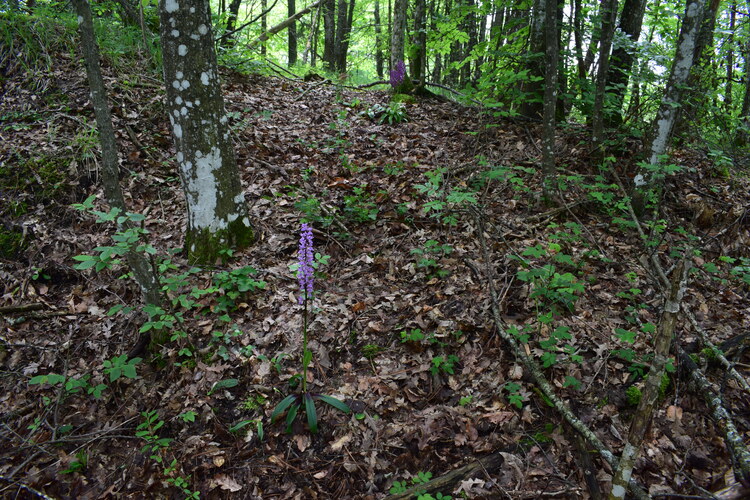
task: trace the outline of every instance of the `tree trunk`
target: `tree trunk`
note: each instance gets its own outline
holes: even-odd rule
[[[545,56],[545,84],[543,108],[543,144],[542,148],[543,158],[544,190],[545,197],[549,199],[552,182],[556,176],[555,153],[555,119],[557,103],[558,57],[559,59],[558,43],[557,0],[541,0],[544,11],[544,30],[546,47]]]
[[[346,0],[338,0],[338,7],[336,25],[336,36],[334,46],[334,54],[335,70],[340,74],[346,73],[346,64],[348,48],[348,40],[351,27],[349,20],[349,12],[354,6],[354,0],[350,0],[349,5]]]
[[[226,33],[230,33],[235,30],[240,6],[241,6],[242,0],[231,0],[228,11],[226,25]],[[222,46],[229,47],[233,45],[234,39],[232,35],[229,35],[222,38]]]
[[[528,72],[529,80],[524,84],[523,88],[525,95],[522,107],[521,114],[531,118],[542,118],[544,111],[544,89],[545,71],[544,56],[546,52],[544,23],[545,15],[544,0],[534,0],[532,14],[530,42],[530,49],[527,57],[526,68]]]
[[[410,61],[411,78],[420,81],[420,87],[424,87],[424,74],[426,59],[426,7],[425,0],[415,0],[414,13],[414,32],[412,40],[413,51],[412,52],[413,56]]]
[[[626,444],[622,452],[618,466],[613,476],[612,485],[609,500],[624,500],[635,463],[652,418],[652,414],[659,395],[661,382],[666,370],[668,359],[681,304],[686,290],[688,275],[690,267],[683,258],[679,263],[673,273],[672,281],[665,302],[658,330],[653,339],[653,358],[644,390],[636,412],[631,423]]]
[[[262,13],[261,18],[261,29],[262,33],[266,33],[268,28],[267,23],[267,0],[261,0],[261,9]],[[265,43],[262,43],[260,49],[261,55],[265,57],[267,54],[267,48]]]
[[[246,247],[255,239],[244,201],[239,173],[230,136],[219,79],[209,5],[201,0],[161,0],[159,5],[164,74],[167,93],[166,107],[171,121],[177,160],[187,205],[187,224],[186,247],[190,262],[214,264],[221,249]]]
[[[609,60],[614,32],[615,20],[617,13],[617,0],[604,0],[601,5],[601,17],[602,21],[599,59],[595,90],[595,96],[593,112],[590,118],[592,122],[592,141],[600,160],[604,158],[601,150],[604,133],[604,120],[603,111],[606,94],[607,75],[609,67]]]
[[[106,91],[100,69],[98,48],[95,39],[91,9],[87,0],[72,0],[79,20],[79,28],[87,74],[91,91],[91,98],[97,124],[102,151],[102,181],[107,201],[112,208],[117,208],[123,213],[127,211],[119,182],[119,165],[116,141]],[[126,256],[126,260],[142,292],[144,303],[157,305],[161,302],[160,287],[157,277],[149,261],[142,255],[131,250]]]
[[[380,10],[380,5],[379,0],[375,0],[374,9],[374,20],[375,42],[375,51],[376,71],[379,79],[382,80],[384,76],[383,43],[382,38],[382,34]]]
[[[120,16],[122,20],[125,25],[133,27],[137,27],[140,25],[138,12],[135,6],[131,2],[130,0],[120,0],[118,1],[120,8]]]
[[[324,66],[330,71],[334,71],[335,67],[335,54],[334,50],[335,44],[335,0],[324,0],[323,5],[324,42],[323,59]]]
[[[745,90],[743,98],[742,107],[740,114],[740,125],[737,131],[735,141],[738,146],[744,146],[750,143],[750,41],[749,39],[745,45],[745,67],[744,86]]]
[[[705,5],[705,9],[694,50],[693,63],[686,84],[682,105],[677,114],[674,129],[674,134],[679,141],[691,124],[699,118],[706,103],[708,93],[712,92],[717,86],[714,69],[712,65],[713,59],[713,39],[720,0],[708,0]]]
[[[393,8],[393,19],[391,35],[391,42],[390,67],[392,71],[399,62],[404,62],[405,39],[406,27],[406,19],[409,0],[395,0]]]
[[[606,87],[610,89],[609,99],[613,104],[605,110],[604,122],[607,127],[618,127],[622,122],[622,110],[624,99],[635,57],[635,46],[639,39],[646,7],[646,0],[625,0],[623,6],[618,29],[628,38],[617,43],[612,53],[610,66],[607,76]]]
[[[675,121],[677,110],[681,103],[682,89],[687,81],[692,66],[699,29],[703,18],[703,0],[687,0],[686,9],[677,44],[677,50],[665,92],[653,123],[650,144],[648,152],[650,165],[658,165],[659,157],[666,152],[667,143]],[[653,179],[646,179],[643,174],[638,174],[634,180],[636,187],[652,183]]]
[[[736,2],[732,2],[729,8],[730,8],[729,31],[730,31],[727,41],[729,46],[726,58],[726,80],[725,85],[724,108],[727,113],[732,113],[733,98],[732,94],[733,90],[734,68],[734,60],[735,38],[734,34],[736,23],[736,15],[737,7]]]
[[[296,24],[293,20],[288,28],[288,66],[291,67],[297,62],[297,35]],[[288,4],[288,16],[289,18],[293,17],[296,12],[295,0],[287,0]]]

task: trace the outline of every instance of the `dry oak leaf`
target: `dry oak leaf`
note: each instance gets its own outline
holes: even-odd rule
[[[212,479],[222,490],[226,490],[232,492],[237,492],[241,490],[242,486],[236,481],[225,474],[219,474]]]

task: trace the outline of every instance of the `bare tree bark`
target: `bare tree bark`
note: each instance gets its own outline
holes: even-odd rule
[[[384,79],[384,66],[383,49],[382,32],[379,0],[375,0],[374,7],[374,19],[375,45],[375,51],[376,71],[379,79]]]
[[[296,20],[292,20],[287,30],[288,38],[288,66],[290,67],[297,63],[297,37]],[[288,4],[288,18],[294,18],[296,11],[295,0],[287,0]]]

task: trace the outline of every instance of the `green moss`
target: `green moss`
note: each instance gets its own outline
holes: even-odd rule
[[[670,376],[665,372],[662,376],[659,389],[659,396],[662,400],[666,395],[671,383]]]
[[[636,386],[630,386],[626,391],[627,403],[631,406],[638,406],[642,397],[642,393],[640,389]]]
[[[13,193],[25,193],[33,196],[35,201],[44,202],[57,199],[69,189],[67,170],[70,159],[58,156],[36,156],[29,158],[24,158],[17,154],[15,162],[9,162],[0,167],[0,189]],[[14,211],[18,212],[18,206]]]
[[[255,240],[255,233],[252,227],[246,226],[240,218],[228,224],[227,228],[216,232],[212,232],[208,229],[204,229],[200,231],[188,231],[186,238],[186,245],[189,261],[193,264],[214,264],[222,255],[220,251],[227,248],[238,250],[250,246]]]
[[[384,350],[381,346],[374,344],[368,344],[362,347],[362,354],[367,358],[371,360]]]
[[[22,253],[26,246],[23,235],[21,232],[10,230],[0,227],[0,257],[6,259],[14,259]]]
[[[411,79],[407,75],[402,82],[393,89],[394,96],[401,94],[409,94],[413,92],[415,87]]]
[[[396,102],[408,104],[412,104],[416,103],[416,98],[412,95],[405,94],[401,93],[397,93],[392,96],[391,101]]]
[[[709,347],[708,347],[701,350],[701,354],[705,357],[706,360],[711,361],[715,361],[717,358],[717,354],[714,350]]]

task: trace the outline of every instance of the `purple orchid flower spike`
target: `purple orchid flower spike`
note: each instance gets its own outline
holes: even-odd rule
[[[312,299],[313,295],[314,279],[314,271],[313,264],[314,260],[312,228],[306,223],[302,223],[299,244],[298,259],[299,265],[297,273],[301,294],[298,298],[298,302],[301,306],[307,299]]]

